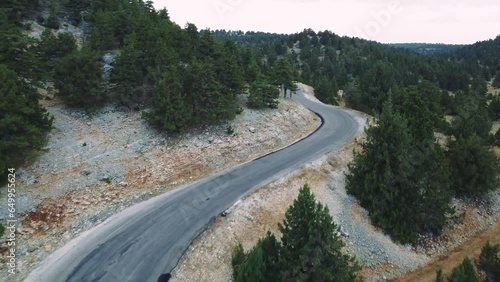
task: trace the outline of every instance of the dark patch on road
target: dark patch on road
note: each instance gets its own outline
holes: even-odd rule
[[[165,273],[167,274],[163,274],[158,278],[157,282],[168,282],[171,278],[171,274],[169,273]]]

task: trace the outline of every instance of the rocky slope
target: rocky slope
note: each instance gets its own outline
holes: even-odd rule
[[[265,153],[289,144],[315,130],[321,124],[317,117],[299,104],[291,100],[282,100],[277,110],[255,110],[247,109],[232,122],[221,125],[195,129],[180,135],[167,135],[149,127],[141,117],[141,112],[130,111],[109,105],[93,115],[65,108],[59,100],[44,100],[44,104],[55,118],[54,129],[50,135],[46,151],[30,164],[18,170],[18,189],[16,197],[19,221],[17,258],[18,262],[17,275],[7,278],[5,273],[0,274],[0,280],[20,281],[46,256],[82,232],[89,229],[119,211],[134,204],[237,164],[245,162]],[[0,220],[5,220],[7,205],[0,205]],[[2,253],[6,251],[6,239],[0,241]],[[234,128],[234,134],[227,134],[227,126]],[[7,195],[1,194],[0,201],[5,204]],[[0,262],[5,263],[5,255]],[[6,191],[4,186],[0,191]]]

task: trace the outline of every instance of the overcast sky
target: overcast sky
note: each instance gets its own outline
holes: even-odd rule
[[[311,28],[316,31],[329,30],[340,35],[354,36],[386,43],[415,42],[466,44],[493,38],[500,34],[500,0],[154,0],[157,10],[166,7],[172,20],[183,27],[187,22],[194,23],[200,30],[205,28],[250,31],[261,31],[281,33],[293,33],[301,31],[305,28]]]

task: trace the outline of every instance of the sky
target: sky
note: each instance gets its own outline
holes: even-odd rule
[[[384,43],[409,43],[414,42],[460,44],[469,44],[493,38],[500,34],[500,0],[495,0],[153,0],[157,9],[167,8],[172,21],[184,27],[187,22],[195,24],[199,29],[209,28],[213,30],[218,29],[252,31],[259,31],[290,34],[310,28],[316,31],[329,30],[341,36],[359,37]]]

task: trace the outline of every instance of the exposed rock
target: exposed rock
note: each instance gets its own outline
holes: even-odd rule
[[[46,252],[51,252],[53,249],[52,245],[48,244],[50,245],[46,245],[44,249],[45,249]]]

